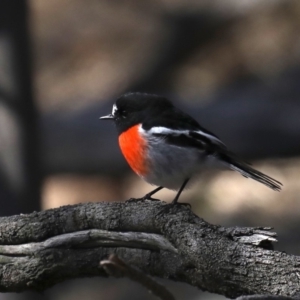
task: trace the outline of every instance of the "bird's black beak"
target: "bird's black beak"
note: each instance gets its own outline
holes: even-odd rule
[[[103,116],[98,119],[102,120],[113,120],[114,118],[115,117],[111,114],[105,116]]]

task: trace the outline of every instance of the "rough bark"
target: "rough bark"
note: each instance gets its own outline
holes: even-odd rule
[[[68,206],[32,214],[0,218],[0,292],[23,291],[29,289],[42,290],[66,279],[87,276],[107,276],[106,272],[99,266],[99,262],[114,252],[128,264],[138,268],[147,274],[184,282],[214,293],[218,293],[233,298],[243,295],[262,294],[289,296],[296,296],[300,289],[300,257],[272,250],[271,243],[275,241],[274,234],[267,228],[226,228],[209,224],[192,213],[188,208],[181,206],[170,207],[160,202],[146,201],[142,202],[112,203],[93,203]]]

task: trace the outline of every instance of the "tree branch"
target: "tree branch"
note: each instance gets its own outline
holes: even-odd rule
[[[148,289],[148,291],[152,293],[158,297],[163,300],[175,300],[172,294],[162,285],[155,281],[150,277],[141,271],[126,264],[119,258],[115,254],[111,254],[108,259],[100,262],[100,264],[105,270],[108,274],[117,278],[126,276],[132,280],[137,282]]]
[[[128,265],[136,267],[146,274],[184,282],[208,291],[221,294],[233,298],[244,295],[263,294],[289,296],[296,296],[300,289],[300,258],[280,252],[271,250],[271,245],[275,240],[275,233],[270,232],[270,228],[225,228],[209,224],[192,213],[188,208],[176,206],[164,213],[160,213],[165,204],[160,202],[147,201],[143,202],[113,203],[93,203],[68,206],[32,214],[0,218],[0,292],[23,291],[29,289],[42,290],[66,279],[87,276],[107,276],[105,270],[99,266],[99,261],[106,260],[110,254],[116,254]]]

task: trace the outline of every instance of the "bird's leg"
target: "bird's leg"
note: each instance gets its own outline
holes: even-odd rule
[[[126,201],[127,202],[141,201],[148,200],[156,201],[160,201],[161,200],[157,199],[150,197],[159,191],[165,187],[159,186],[161,187],[156,188],[150,192],[145,195],[144,197],[135,199],[136,198],[132,198]]]
[[[159,187],[146,194],[145,196],[140,199],[144,200],[148,200],[161,201],[158,199],[152,198],[151,196],[158,192],[159,191],[164,188],[163,186],[159,186]]]
[[[191,178],[187,178],[183,183],[176,195],[174,199],[171,204],[173,205],[178,204],[185,205],[189,205],[190,207],[190,204],[182,203],[178,203],[178,200],[182,192],[190,179]]]
[[[188,203],[179,203],[178,200],[181,194],[188,182],[190,178],[187,178],[183,183],[179,190],[178,191],[174,199],[171,203],[167,204],[162,207],[157,215],[159,216],[167,213],[173,208],[175,207],[173,206],[180,205],[189,206],[190,210],[191,209],[191,205]]]

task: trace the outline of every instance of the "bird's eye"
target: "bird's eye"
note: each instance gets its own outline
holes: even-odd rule
[[[121,116],[124,117],[128,116],[127,115],[127,111],[126,110],[122,110],[121,112]]]

